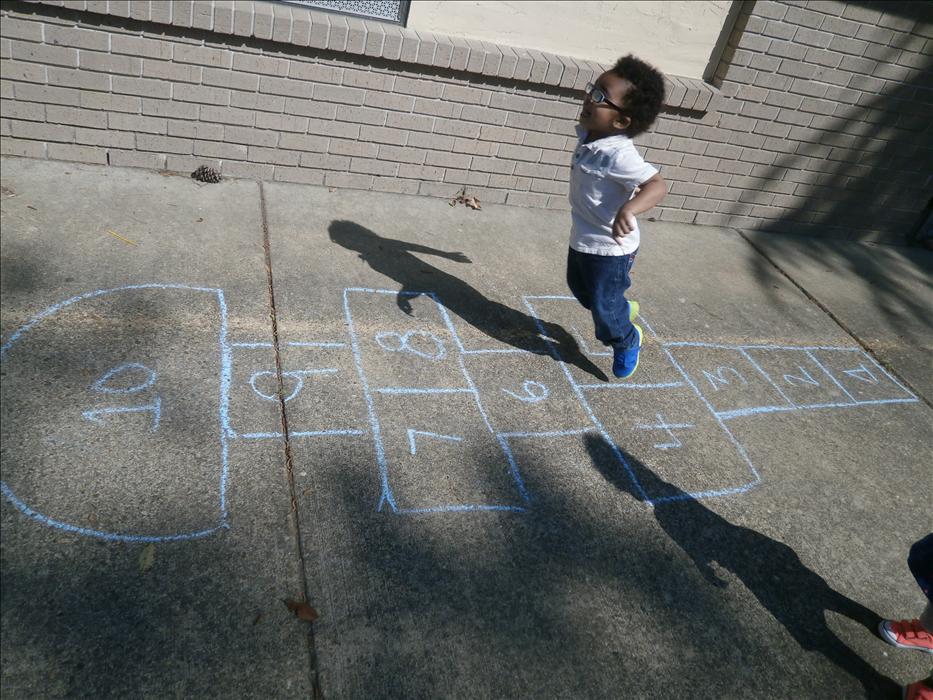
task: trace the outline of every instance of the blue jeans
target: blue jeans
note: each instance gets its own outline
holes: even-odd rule
[[[933,604],[933,532],[915,543],[911,547],[908,558],[908,566],[928,600]]]
[[[571,248],[568,253],[567,266],[567,283],[575,298],[592,314],[596,338],[604,344],[623,351],[638,344],[637,332],[629,318],[629,306],[624,294],[631,284],[629,274],[637,252],[621,256],[603,256],[578,252]]]

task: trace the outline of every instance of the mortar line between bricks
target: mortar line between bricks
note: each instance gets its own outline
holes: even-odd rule
[[[290,524],[293,530],[297,561],[299,565],[299,577],[300,593],[303,601],[309,602],[308,582],[303,551],[297,495],[294,478],[293,463],[289,432],[277,321],[267,208],[263,182],[257,180],[260,197],[261,221],[265,268],[266,268],[271,327],[280,418],[284,447],[285,469],[290,501]],[[312,688],[312,697],[316,700],[323,697],[320,689],[313,623],[308,623],[308,647]]]
[[[888,362],[882,358],[865,342],[824,304],[797,281],[738,228],[732,228],[736,233],[757,253],[783,276],[809,300],[813,303],[831,319],[847,334],[870,356],[881,366],[929,407],[933,409],[933,403],[919,391]]]

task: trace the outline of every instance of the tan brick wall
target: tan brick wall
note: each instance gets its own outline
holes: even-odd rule
[[[583,84],[602,68],[586,62],[415,34],[395,27],[265,3],[58,3],[4,3],[0,43],[0,148],[8,154],[189,172],[202,163],[219,168],[225,175],[449,197],[465,187],[483,201],[566,209],[568,162]],[[720,92],[670,75],[668,107],[652,131],[637,139],[642,152],[670,181],[670,194],[652,215],[667,220],[901,241],[930,199],[933,140],[928,115],[932,105],[933,24],[917,16],[929,3],[746,2],[716,75]]]
[[[811,1],[807,2],[748,2],[731,37],[716,78],[724,98],[717,108],[720,115],[715,129],[697,128],[689,137],[710,142],[703,155],[719,159],[716,166],[684,156],[681,165],[699,170],[692,182],[710,185],[700,196],[717,203],[715,210],[697,210],[694,222],[793,231],[851,238],[901,241],[917,224],[933,193],[933,72],[933,3],[866,2]],[[682,209],[699,208],[693,195],[673,204]],[[729,181],[714,176],[729,172]]]

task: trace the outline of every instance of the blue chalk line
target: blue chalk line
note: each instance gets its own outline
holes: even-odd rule
[[[139,392],[152,386],[156,380],[157,375],[155,371],[139,363],[126,363],[110,370],[92,384],[91,389],[99,392],[111,394],[130,394]],[[121,373],[133,369],[139,369],[145,371],[148,375],[147,380],[141,383],[124,388],[113,388],[105,386],[106,382]]]
[[[444,435],[426,431],[421,431],[410,428],[407,431],[410,449],[410,454],[414,455],[417,454],[417,448],[415,438],[416,435],[422,435],[445,441],[463,442],[463,436]]]
[[[161,415],[161,398],[157,396],[152,403],[143,406],[121,407],[109,407],[101,409],[84,411],[81,416],[102,426],[105,422],[98,416],[106,415],[126,413],[147,412],[152,411],[153,417],[150,432],[156,432],[159,426]]]
[[[355,292],[362,292],[379,293],[375,290],[360,288],[346,288],[343,293],[343,299],[344,311],[350,337],[352,352],[363,391],[373,438],[375,444],[377,463],[379,469],[381,482],[381,493],[379,502],[377,506],[377,512],[381,512],[384,503],[388,503],[393,512],[399,512],[388,481],[387,464],[382,440],[381,429],[375,409],[372,394],[363,367],[359,344],[349,306],[349,294]]]

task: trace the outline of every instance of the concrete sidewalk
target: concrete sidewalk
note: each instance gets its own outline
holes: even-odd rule
[[[647,222],[633,283],[647,340],[639,372],[628,382],[608,379],[610,360],[562,281],[568,215],[491,205],[477,212],[427,198],[244,181],[208,185],[151,172],[9,158],[2,161],[2,689],[4,696],[310,696],[316,683],[324,697],[884,697],[929,671],[927,657],[884,645],[872,632],[879,616],[913,617],[923,600],[906,567],[906,549],[933,526],[929,509],[932,412],[930,252],[748,235],[726,230]],[[293,616],[282,601],[306,596],[321,615],[312,625]]]

